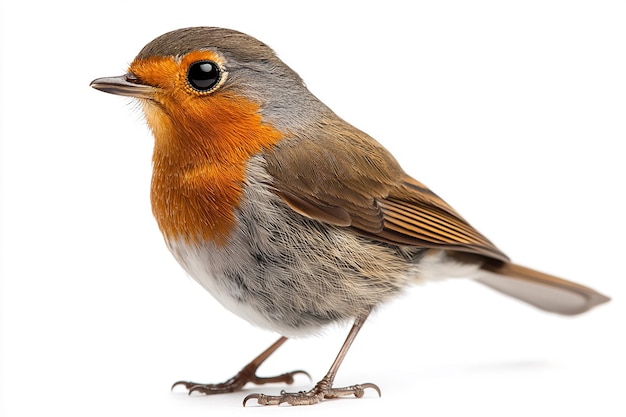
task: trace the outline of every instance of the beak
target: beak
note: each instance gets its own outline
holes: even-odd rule
[[[121,76],[100,78],[93,80],[90,84],[91,87],[101,91],[117,95],[148,99],[152,99],[155,93],[159,91],[159,88],[144,84],[143,84],[132,74],[127,74]]]

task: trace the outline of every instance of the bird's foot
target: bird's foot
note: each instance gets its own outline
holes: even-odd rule
[[[214,384],[206,384],[187,381],[179,381],[173,384],[172,389],[182,384],[188,391],[189,395],[194,392],[198,392],[208,395],[233,392],[241,390],[247,383],[252,383],[260,385],[270,383],[281,383],[292,384],[294,381],[294,376],[298,374],[304,374],[310,378],[309,374],[302,370],[293,371],[272,377],[258,377],[256,374],[257,367],[250,364],[242,369],[239,373],[225,382]]]
[[[317,383],[314,388],[308,391],[303,391],[295,393],[288,393],[282,390],[280,395],[274,396],[262,394],[251,394],[245,397],[243,401],[244,407],[250,399],[256,399],[259,405],[279,405],[285,403],[292,405],[311,405],[319,403],[325,399],[328,399],[353,395],[358,398],[363,397],[365,390],[369,388],[374,389],[380,397],[381,391],[377,385],[370,383],[359,384],[346,387],[336,388],[332,387],[328,380],[324,379]]]

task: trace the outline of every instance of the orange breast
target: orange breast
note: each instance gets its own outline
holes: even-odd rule
[[[251,156],[277,143],[283,137],[278,130],[263,122],[258,105],[231,93],[218,91],[208,96],[191,98],[182,91],[180,96],[160,100],[160,105],[150,101],[143,104],[148,122],[155,136],[151,198],[153,213],[164,236],[169,239],[183,239],[189,243],[210,240],[222,245],[227,243],[228,237],[235,223],[235,211],[239,205],[242,197],[247,162]]]

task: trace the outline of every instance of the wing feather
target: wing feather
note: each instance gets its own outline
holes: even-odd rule
[[[405,174],[397,162],[381,145],[365,134],[351,127],[329,126],[325,135],[307,140],[285,139],[265,154],[268,172],[273,176],[276,193],[295,211],[305,216],[339,227],[346,227],[362,235],[385,242],[427,248],[453,249],[462,252],[478,254],[501,261],[508,261],[507,257],[492,243],[475,229],[444,201],[423,184]],[[334,123],[342,123],[341,119],[335,119]]]

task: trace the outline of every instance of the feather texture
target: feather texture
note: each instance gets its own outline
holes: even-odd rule
[[[482,255],[501,261],[508,261],[507,257],[492,243],[475,229],[444,201],[424,185],[407,175],[388,151],[369,136],[337,118],[331,124],[326,126],[321,135],[306,141],[286,138],[267,152],[268,170],[274,179],[274,187],[285,203],[298,213],[325,223],[349,228],[355,232],[390,243],[426,248],[449,249]]]
[[[407,175],[392,156],[372,138],[335,117],[314,137],[283,140],[266,153],[267,168],[273,179],[273,187],[286,204],[299,214],[330,225],[344,227],[355,233],[382,242],[423,249],[439,249],[447,253],[439,265],[449,264],[453,267],[427,268],[429,275],[433,271],[475,271],[469,277],[502,293],[512,296],[544,310],[567,315],[582,313],[599,304],[606,302],[609,298],[587,287],[511,263],[506,255],[471,225],[443,200],[423,184]]]

